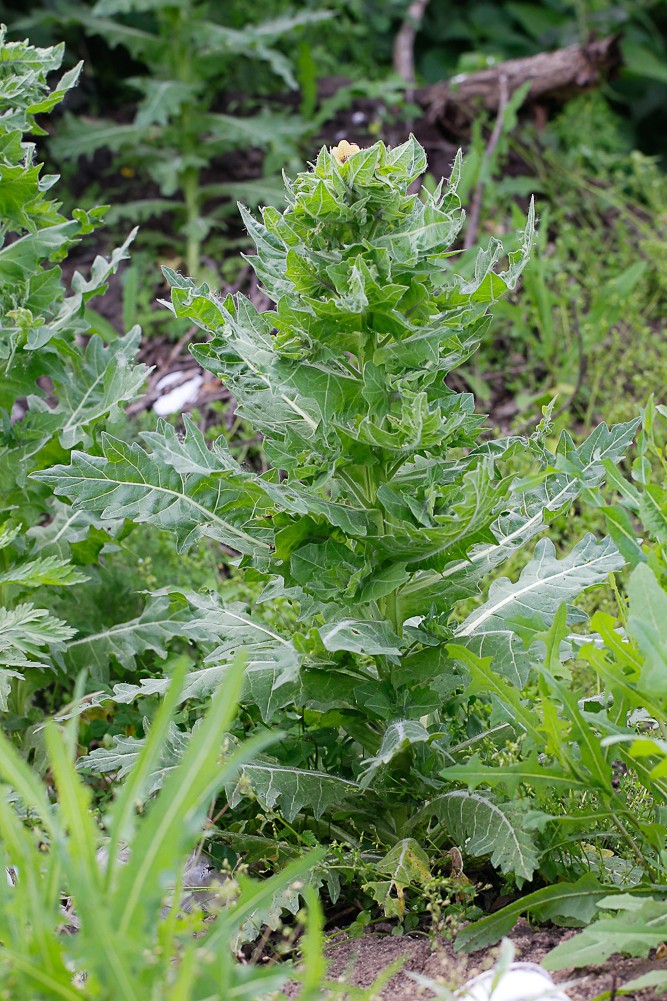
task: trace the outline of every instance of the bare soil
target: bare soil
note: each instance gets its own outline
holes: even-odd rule
[[[478,951],[470,955],[454,952],[451,942],[440,940],[433,947],[427,935],[398,937],[373,931],[358,939],[343,938],[328,950],[330,979],[343,981],[351,986],[369,987],[394,963],[402,963],[401,969],[380,987],[374,997],[379,1001],[428,1001],[436,995],[412,979],[410,974],[421,974],[451,989],[458,989],[468,980],[492,966],[498,955],[498,947]],[[614,956],[598,967],[557,971],[551,975],[571,1001],[590,1001],[622,997],[644,1001],[654,1001],[665,994],[652,989],[622,993],[623,984],[653,970],[667,970],[667,960],[633,959]],[[510,936],[516,951],[515,960],[537,963],[560,942],[571,937],[577,931],[553,927],[535,929],[521,919]],[[294,986],[287,996],[296,998],[299,990]]]

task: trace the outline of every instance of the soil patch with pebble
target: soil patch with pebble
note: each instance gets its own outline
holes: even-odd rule
[[[343,938],[327,950],[329,962],[329,979],[343,981],[351,986],[370,987],[392,964],[401,963],[401,969],[380,987],[374,997],[379,1001],[429,1001],[436,997],[435,993],[418,984],[409,974],[420,974],[451,989],[458,989],[468,980],[493,966],[498,954],[498,947],[478,951],[472,954],[457,953],[449,942],[440,940],[433,944],[426,935],[398,937],[371,932],[358,939]],[[554,980],[572,1001],[592,1001],[598,999],[630,998],[639,1001],[654,1001],[667,995],[653,988],[628,992],[622,990],[624,984],[654,970],[667,971],[667,962],[650,959],[634,959],[612,956],[606,963],[595,967],[557,971],[551,974]],[[575,930],[552,927],[536,929],[521,919],[509,937],[515,945],[515,961],[540,963],[544,956],[558,944],[576,934]],[[289,997],[297,998],[299,989],[295,985],[286,992]]]

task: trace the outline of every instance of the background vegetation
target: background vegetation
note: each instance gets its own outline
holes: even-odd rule
[[[0,2],[6,30],[0,67],[0,365],[0,703],[1,841],[0,970],[13,998],[80,996],[77,977],[92,997],[209,997],[217,984],[248,1000],[279,988],[285,970],[238,966],[225,946],[272,958],[304,954],[303,997],[326,996],[319,926],[344,914],[354,936],[376,921],[455,936],[458,948],[479,948],[505,935],[519,915],[589,927],[553,953],[550,965],[574,965],[618,950],[641,956],[667,937],[667,764],[667,564],[666,401],[667,10],[661,1],[431,2],[413,42],[417,87],[620,31],[621,70],[592,89],[531,103],[521,91],[499,110],[430,122],[391,59],[408,4],[367,0],[262,4],[136,0],[32,3]],[[163,375],[180,374],[195,357],[205,393],[160,423],[151,409]],[[329,154],[345,138],[372,152]]]

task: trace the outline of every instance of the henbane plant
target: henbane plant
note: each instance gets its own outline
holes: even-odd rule
[[[233,806],[250,787],[261,804],[322,835],[321,816],[354,844],[389,846],[396,858],[422,858],[416,841],[428,831],[432,846],[453,841],[522,881],[531,879],[541,860],[541,832],[524,829],[520,806],[493,793],[467,792],[441,772],[488,729],[490,698],[469,696],[466,654],[493,659],[493,670],[521,690],[544,653],[543,634],[564,602],[569,624],[585,618],[570,602],[624,564],[613,542],[588,536],[559,558],[549,538],[540,539],[517,580],[496,579],[485,601],[467,615],[461,609],[492,571],[536,537],[582,493],[592,498],[609,464],[620,460],[637,425],[601,426],[577,448],[567,432],[548,450],[548,419],[530,436],[489,440],[471,394],[452,391],[446,377],[470,357],[486,333],[494,300],[515,286],[527,261],[533,236],[532,208],[518,250],[506,256],[498,240],[478,252],[471,277],[457,275],[454,245],[464,219],[457,192],[461,158],[434,193],[411,191],[426,166],[425,153],[413,137],[399,147],[322,149],[312,169],[287,182],[287,209],[265,208],[261,222],[240,209],[258,254],[249,259],[275,307],[261,314],[243,295],[221,299],[209,288],[167,270],[175,315],[187,317],[212,336],[208,343],[193,346],[194,356],[228,385],[244,418],[261,433],[272,470],[262,475],[238,465],[221,440],[209,448],[189,420],[183,438],[164,422],[134,445],[104,435],[101,455],[74,452],[71,462],[38,475],[77,506],[102,516],[155,524],[175,531],[180,549],[207,535],[235,553],[249,578],[265,583],[258,610],[225,607],[214,597],[189,595],[190,603],[216,619],[224,640],[185,685],[185,696],[203,696],[218,686],[237,648],[245,647],[249,660],[242,703],[259,725],[279,725],[289,732],[273,755],[257,758],[226,791]],[[280,596],[297,610],[297,628],[281,633],[262,624],[261,605]],[[167,689],[168,680],[152,678],[137,686],[119,685],[110,696],[120,703]],[[94,752],[99,768],[120,768],[124,748]],[[372,889],[382,901],[400,884],[400,867]],[[521,733],[521,722],[496,709],[493,718]]]

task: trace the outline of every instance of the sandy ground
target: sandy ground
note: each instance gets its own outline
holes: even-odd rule
[[[450,943],[441,940],[433,949],[427,936],[399,937],[372,932],[357,940],[343,939],[328,949],[329,964],[329,978],[357,986],[370,986],[393,962],[402,961],[404,966],[374,996],[379,1001],[425,1001],[435,998],[433,992],[419,986],[408,974],[414,973],[422,974],[452,989],[458,988],[470,978],[492,966],[497,954],[497,947],[481,950],[471,955],[454,952]],[[667,970],[667,961],[623,958],[615,956],[599,967],[555,972],[552,976],[572,1001],[591,1001],[596,998],[614,1000],[615,996],[647,1001],[667,996],[652,989],[621,993],[623,984],[652,970]],[[522,919],[517,925],[510,937],[516,948],[515,959],[539,963],[546,953],[576,932],[555,927],[535,929]],[[295,987],[287,993],[289,997],[297,997],[298,991]]]

